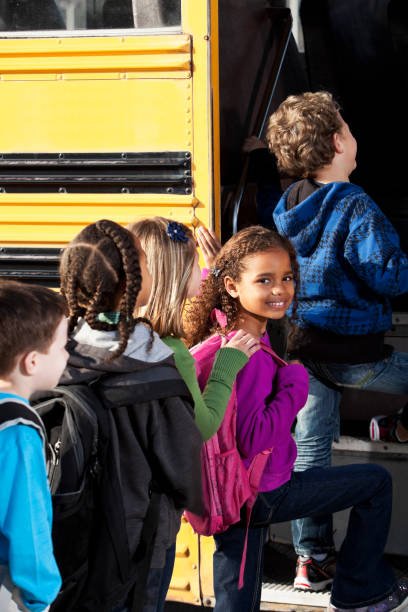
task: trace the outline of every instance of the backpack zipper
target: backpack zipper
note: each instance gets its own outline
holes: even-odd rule
[[[60,462],[60,451],[62,442],[62,438],[58,438],[54,445],[48,444],[51,451],[52,458],[51,458],[49,474],[48,476],[50,489],[52,490],[53,485],[56,474],[57,468]]]

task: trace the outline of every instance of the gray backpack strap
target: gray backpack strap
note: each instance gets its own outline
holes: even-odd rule
[[[43,442],[43,448],[46,461],[48,460],[48,448],[47,437],[44,425],[40,417],[35,410],[25,403],[17,399],[11,398],[5,398],[0,400],[0,431],[12,426],[20,424],[30,426],[37,430]]]

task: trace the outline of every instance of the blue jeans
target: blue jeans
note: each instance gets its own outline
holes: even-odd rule
[[[149,571],[146,586],[143,607],[143,612],[163,612],[167,593],[171,580],[174,565],[176,545],[175,544],[167,549],[166,553],[165,566],[162,568],[151,568]],[[130,612],[131,605],[128,603],[129,597],[110,611],[113,612]]]
[[[215,612],[259,612],[263,569],[263,549],[267,528],[271,523],[282,522],[305,516],[318,516],[352,507],[346,536],[338,555],[336,573],[332,586],[331,603],[340,608],[362,607],[379,601],[392,592],[396,582],[392,569],[382,557],[389,529],[392,505],[392,482],[389,474],[383,467],[370,464],[325,468],[316,468],[301,472],[294,472],[290,480],[276,490],[259,494],[253,510],[249,532],[243,589],[238,590],[238,580],[246,529],[240,525],[229,528],[225,533],[214,536],[216,548],[214,555],[214,587],[216,599]]]
[[[408,354],[394,351],[391,356],[383,361],[353,365],[345,364],[325,364],[314,362],[305,363],[309,373],[309,397],[304,407],[298,414],[295,432],[295,437],[298,453],[294,469],[298,472],[315,467],[327,467],[331,465],[331,452],[333,440],[338,440],[340,420],[339,408],[344,387],[396,394],[408,394]],[[292,522],[292,531],[294,547],[298,555],[310,555],[333,550],[332,521],[331,513],[314,517],[305,518]]]
[[[174,566],[176,546],[174,543],[172,546],[167,549],[166,554],[165,566],[162,568],[151,568],[149,572],[146,588],[145,599],[143,607],[143,612],[163,612],[167,593],[170,584]]]

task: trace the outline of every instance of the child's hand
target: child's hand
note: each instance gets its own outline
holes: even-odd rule
[[[200,226],[197,231],[197,239],[198,243],[203,255],[206,267],[211,270],[216,256],[221,248],[221,244],[217,236],[214,231],[203,226]]]
[[[237,349],[241,351],[250,358],[254,353],[260,349],[260,340],[251,334],[241,329],[237,331],[237,332],[224,346]]]
[[[246,138],[242,147],[242,151],[246,153],[250,153],[255,150],[263,148],[267,148],[267,145],[261,140],[255,136],[251,136]]]

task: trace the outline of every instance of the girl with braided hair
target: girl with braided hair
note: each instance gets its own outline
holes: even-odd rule
[[[185,225],[162,217],[156,216],[130,224],[129,228],[139,240],[146,254],[148,267],[152,276],[152,290],[146,306],[138,309],[137,314],[145,316],[151,321],[154,331],[158,333],[166,345],[174,351],[176,365],[190,391],[194,401],[195,421],[204,441],[210,439],[219,428],[231,395],[233,385],[238,371],[247,363],[250,356],[259,349],[259,342],[249,333],[240,331],[224,346],[218,351],[206,386],[202,393],[199,387],[194,359],[183,341],[185,334],[183,327],[183,316],[186,300],[195,297],[200,288],[201,276],[197,247],[192,231]],[[173,517],[175,529],[170,532],[166,532],[160,528],[156,540],[157,544],[149,577],[143,612],[162,612],[173,569],[175,556],[175,536],[180,526],[181,513],[175,513]],[[167,552],[163,569],[163,551]]]
[[[123,504],[115,499],[115,512],[121,512],[127,535],[126,551],[130,559],[147,558],[144,521],[152,523],[151,506],[152,490],[161,495],[153,527],[156,532],[160,514],[161,528],[171,532],[172,526],[167,518],[178,508],[194,507],[200,511],[201,494],[200,463],[201,436],[195,425],[190,393],[176,368],[172,350],[161,341],[147,318],[135,316],[136,310],[148,302],[151,290],[151,277],[140,241],[126,229],[110,220],[101,220],[84,228],[64,250],[60,264],[61,290],[69,306],[69,328],[72,335],[67,347],[70,355],[61,383],[65,385],[90,384],[109,411],[112,445],[116,454],[111,469],[117,470]],[[116,561],[109,558],[109,551],[103,546],[107,539],[95,532],[93,556],[99,560],[98,577],[88,577],[89,584],[95,578],[99,588],[82,605],[89,611],[107,612],[140,609],[140,575],[116,579],[112,567]],[[137,591],[139,599],[135,605],[134,595]],[[100,571],[101,558],[104,566],[102,576]],[[100,528],[96,517],[94,529]],[[148,549],[153,549],[149,538]],[[119,543],[113,542],[113,551]]]
[[[236,442],[247,470],[255,456],[271,449],[259,485],[259,492],[252,511],[248,535],[243,587],[239,588],[240,569],[247,531],[245,521],[233,525],[223,532],[215,534],[216,550],[214,554],[214,588],[216,599],[215,612],[259,612],[263,570],[263,548],[269,524],[352,508],[346,536],[337,558],[330,557],[324,566],[327,583],[331,582],[335,570],[329,612],[344,612],[348,609],[360,612],[375,612],[405,609],[408,599],[408,582],[397,582],[390,567],[383,558],[392,507],[392,486],[390,474],[381,467],[373,464],[313,468],[302,472],[293,472],[297,449],[291,434],[291,426],[308,397],[308,373],[299,362],[280,363],[266,350],[260,350],[253,355],[236,377]],[[295,298],[298,282],[295,250],[288,239],[260,226],[253,226],[240,231],[223,246],[215,258],[213,268],[188,312],[185,326],[189,344],[201,342],[214,333],[227,333],[238,328],[248,331],[268,345],[267,320],[282,318]],[[212,316],[214,309],[223,311],[227,322]]]

